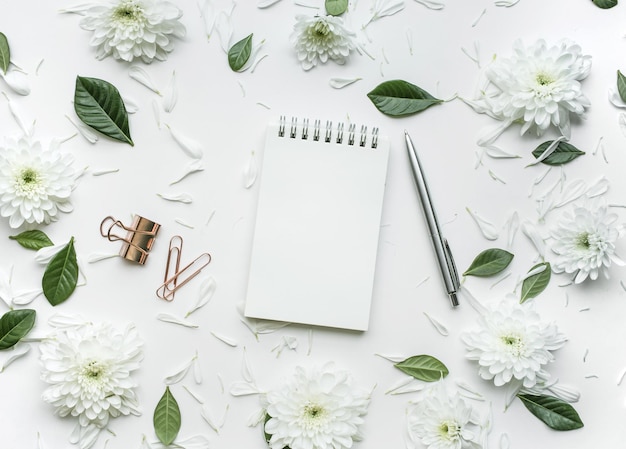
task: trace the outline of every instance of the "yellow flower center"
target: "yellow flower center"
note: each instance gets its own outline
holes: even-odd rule
[[[304,428],[309,429],[317,429],[324,425],[326,421],[328,416],[328,412],[323,406],[316,403],[308,402],[303,408],[301,412],[301,422]]]
[[[589,239],[590,235],[586,232],[584,232],[578,235],[577,236],[575,242],[577,247],[581,249],[589,249],[591,245]]]
[[[128,1],[124,1],[117,7],[113,10],[113,14],[112,16],[115,21],[122,24],[129,25],[136,24],[144,20],[144,14],[143,10],[140,5],[139,5],[132,0]]]
[[[517,335],[510,334],[501,336],[501,340],[504,344],[508,351],[516,357],[520,357],[525,351],[526,347],[524,341],[521,337]]]
[[[16,193],[21,196],[31,196],[37,194],[43,186],[43,178],[38,171],[30,167],[24,167],[16,173],[14,180],[15,184]]]
[[[542,86],[546,86],[554,82],[554,79],[549,75],[544,72],[539,72],[536,77],[536,80],[538,84]]]
[[[446,440],[453,440],[458,438],[461,429],[456,422],[452,421],[443,421],[438,428],[439,433],[442,438]]]
[[[313,29],[315,33],[318,37],[323,37],[327,36],[330,32],[330,28],[326,22],[322,20],[318,21],[313,28]]]

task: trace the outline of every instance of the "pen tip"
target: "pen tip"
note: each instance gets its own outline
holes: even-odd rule
[[[449,295],[451,302],[451,303],[453,307],[457,307],[459,304],[456,292],[453,292],[449,294]]]

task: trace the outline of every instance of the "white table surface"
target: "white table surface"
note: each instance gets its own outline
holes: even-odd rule
[[[76,168],[89,167],[72,196],[75,210],[42,229],[57,243],[73,237],[88,282],[55,309],[41,296],[29,306],[37,310],[37,324],[29,337],[44,337],[51,329],[46,319],[56,312],[77,313],[92,321],[108,320],[119,326],[133,321],[145,342],[143,365],[136,373],[143,416],[116,418],[96,444],[96,449],[139,448],[143,435],[153,442],[152,412],[164,389],[163,379],[183,366],[197,351],[204,381],[197,385],[191,375],[171,388],[182,410],[181,438],[202,434],[211,439],[213,448],[266,448],[260,429],[247,427],[248,417],[260,407],[256,396],[234,397],[228,391],[233,382],[240,381],[244,352],[260,387],[276,389],[297,365],[310,366],[330,361],[351,372],[360,385],[375,388],[358,449],[407,447],[405,408],[413,396],[384,394],[404,375],[377,355],[434,355],[450,368],[450,379],[466,381],[493,404],[492,447],[498,447],[501,435],[507,433],[512,448],[565,447],[572,449],[622,447],[625,437],[624,385],[618,386],[619,375],[626,366],[625,340],[626,293],[619,284],[626,275],[623,268],[612,266],[610,279],[565,287],[567,276],[556,276],[535,303],[544,320],[554,320],[569,339],[548,370],[560,381],[582,392],[576,407],[586,427],[572,432],[554,432],[527,412],[519,400],[503,412],[504,393],[478,377],[476,364],[465,359],[460,333],[475,327],[477,315],[462,294],[459,307],[453,310],[445,296],[413,184],[402,133],[408,129],[421,155],[444,231],[451,244],[460,272],[485,248],[506,246],[505,221],[516,211],[522,220],[536,221],[534,198],[529,197],[532,183],[546,167],[525,167],[535,146],[557,134],[550,132],[542,139],[519,135],[519,127],[511,127],[497,143],[522,158],[498,160],[487,158],[476,168],[477,136],[495,122],[456,99],[409,118],[390,118],[377,111],[365,94],[384,80],[405,79],[444,99],[473,96],[482,71],[462,50],[477,51],[484,66],[495,55],[509,56],[515,38],[523,41],[573,39],[593,58],[591,74],[582,86],[592,105],[585,120],[572,124],[572,142],[588,154],[563,168],[568,180],[581,178],[591,183],[605,175],[610,180],[609,203],[626,204],[625,139],[618,124],[618,110],[607,101],[607,89],[615,85],[617,69],[626,70],[626,17],[624,5],[603,11],[587,0],[522,0],[511,8],[497,7],[489,0],[448,0],[443,11],[430,10],[411,0],[399,14],[373,22],[358,36],[371,55],[353,53],[345,66],[328,63],[305,73],[299,66],[289,38],[296,14],[312,14],[316,11],[284,0],[267,9],[258,9],[254,1],[238,1],[233,14],[234,42],[253,32],[255,40],[266,39],[260,54],[267,54],[253,72],[232,73],[216,35],[207,41],[196,1],[178,0],[187,34],[166,61],[142,66],[163,90],[175,71],[179,102],[171,113],[161,112],[159,129],[151,104],[162,99],[127,75],[130,64],[109,58],[99,61],[88,43],[90,34],[78,27],[80,16],[58,12],[72,2],[24,0],[16,3],[3,0],[0,29],[9,39],[14,61],[29,73],[32,94],[18,97],[0,81],[0,87],[27,122],[35,120],[35,136],[45,142],[74,135],[72,102],[76,75],[106,79],[140,107],[129,119],[134,147],[103,137],[94,145],[77,135],[62,145],[62,151],[74,154]],[[244,302],[258,185],[245,189],[243,171],[253,151],[260,166],[266,124],[282,115],[377,125],[392,140],[369,331],[361,333],[293,325],[257,339],[242,323],[236,307]],[[75,422],[53,416],[53,409],[40,398],[46,385],[40,380],[37,342],[31,352],[0,374],[0,446],[10,449],[36,447],[38,433],[45,448],[71,447],[68,437]],[[146,266],[135,266],[115,257],[89,265],[88,258],[95,253],[117,252],[119,246],[99,236],[99,222],[109,214],[127,222],[134,212],[163,225]],[[168,239],[177,233],[184,237],[183,263],[203,251],[211,252],[214,261],[168,304],[153,294],[162,279]],[[494,279],[467,278],[463,287],[482,301],[496,300],[516,288],[516,281],[537,261],[537,251],[520,231],[514,242],[510,277],[493,287]],[[0,220],[1,270],[11,272],[14,289],[37,288],[44,270],[29,252],[7,238],[17,232]],[[190,160],[173,141],[166,124],[205,145],[205,170],[169,187]],[[199,326],[192,330],[156,320],[157,313],[184,315],[196,299],[201,277],[214,276],[218,286],[212,302],[188,318]],[[206,399],[208,408],[218,417],[229,407],[223,427],[218,435],[201,418],[199,404],[183,389],[183,385]],[[502,234],[496,242],[484,240],[465,207],[494,222]],[[367,19],[372,0],[359,0],[352,3],[348,21],[357,31]],[[0,96],[0,135],[16,136],[20,133],[4,98]],[[192,194],[193,204],[165,202],[157,193]],[[285,335],[297,338],[297,350],[271,351]],[[342,90],[328,86],[331,77],[363,78]],[[447,338],[437,333],[424,312],[448,326]],[[232,348],[213,336],[211,331],[237,340]],[[93,177],[93,170],[120,169],[117,173]],[[550,173],[550,184],[561,175],[557,168]],[[626,254],[626,244],[620,240],[617,251]],[[593,153],[601,138],[605,151]]]

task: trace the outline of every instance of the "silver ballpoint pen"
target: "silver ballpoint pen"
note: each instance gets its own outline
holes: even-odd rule
[[[405,129],[405,137],[407,149],[418,194],[422,203],[422,207],[432,242],[439,267],[444,283],[446,291],[450,299],[452,306],[458,306],[458,301],[457,294],[460,284],[455,264],[447,241],[441,234],[438,222],[423,171],[416,150],[408,133]]]

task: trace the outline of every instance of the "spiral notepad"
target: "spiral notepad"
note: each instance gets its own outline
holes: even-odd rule
[[[364,126],[358,127],[353,124],[333,126],[331,122],[326,122],[292,119],[289,124],[283,116],[279,123],[268,126],[262,164],[256,220],[252,248],[245,312],[248,317],[364,331],[368,328],[390,142],[374,128],[370,131]]]

